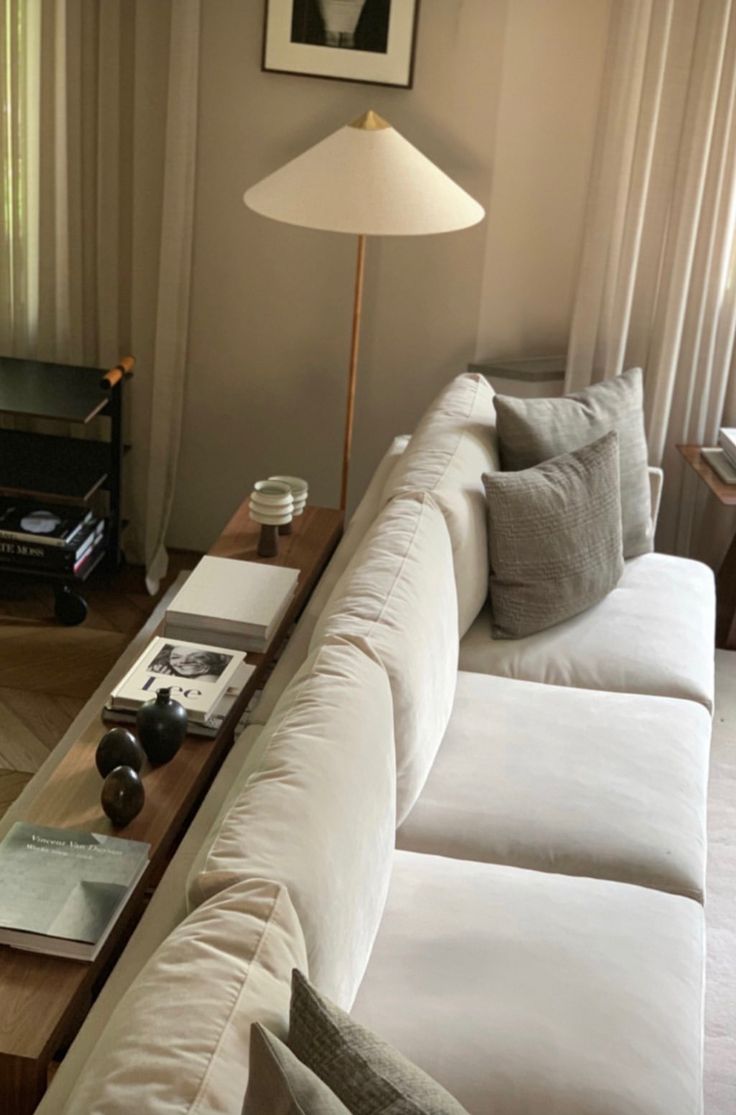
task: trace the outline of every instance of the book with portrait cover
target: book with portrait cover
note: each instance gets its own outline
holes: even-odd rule
[[[81,960],[93,960],[101,948],[124,905],[147,866],[150,847],[148,843],[82,831],[52,828],[17,821],[0,843],[0,943],[29,951]]]
[[[192,721],[204,722],[212,714],[245,657],[244,653],[225,648],[185,641],[171,637],[155,637],[122,680],[113,690],[108,701],[108,708],[136,710],[144,703],[155,698],[157,691],[162,688],[170,689],[171,697],[183,705]]]
[[[187,730],[193,735],[211,739],[217,735],[236,700],[254,672],[255,666],[244,663],[238,667],[230,683],[211,714],[203,721],[191,720]],[[135,723],[136,711],[126,708],[114,708],[108,704],[103,709],[103,720],[121,723]]]

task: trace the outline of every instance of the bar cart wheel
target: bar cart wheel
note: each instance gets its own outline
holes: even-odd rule
[[[88,606],[85,600],[66,583],[55,587],[55,616],[64,626],[76,626],[84,622],[88,613]]]

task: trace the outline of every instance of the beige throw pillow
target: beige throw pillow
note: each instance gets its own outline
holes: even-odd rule
[[[569,396],[547,399],[522,399],[495,395],[495,404],[501,464],[504,470],[519,470],[529,468],[553,457],[579,449],[612,430],[618,433],[621,502],[624,558],[631,558],[652,550],[652,528],[647,446],[643,418],[643,386],[641,369],[635,368]]]
[[[489,521],[490,591],[494,636],[504,638],[524,637],[547,628],[577,614],[601,600],[618,583],[623,571],[621,515],[619,489],[617,433],[611,432],[590,445],[522,471],[484,475]]]
[[[295,969],[292,980],[289,1045],[300,1061],[309,1066],[354,1115],[467,1115],[466,1111],[443,1087],[392,1047],[321,996],[299,971]]]
[[[350,1115],[349,1110],[308,1066],[303,1065],[289,1048],[263,1026],[255,1023],[251,1030],[249,1079],[242,1115]]]

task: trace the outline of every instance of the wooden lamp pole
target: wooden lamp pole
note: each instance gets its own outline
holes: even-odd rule
[[[342,477],[340,501],[340,510],[345,515],[347,503],[354,414],[361,321],[366,241],[366,235],[358,235],[358,240],[355,285],[354,292],[352,330],[345,425],[342,466]]]

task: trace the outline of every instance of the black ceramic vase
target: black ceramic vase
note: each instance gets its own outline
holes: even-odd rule
[[[162,688],[157,691],[156,698],[143,704],[137,711],[136,722],[139,740],[151,764],[161,764],[170,761],[178,750],[186,735],[188,718],[185,708],[170,696],[170,688]]]

